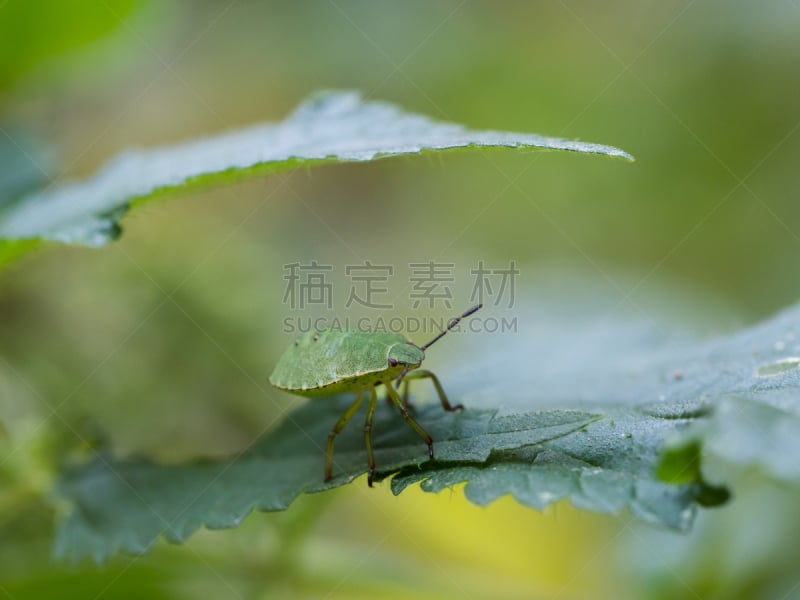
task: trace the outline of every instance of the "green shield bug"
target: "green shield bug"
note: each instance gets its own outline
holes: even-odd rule
[[[366,391],[371,394],[364,428],[369,470],[368,485],[372,487],[376,467],[371,438],[372,425],[377,402],[377,386],[383,384],[391,401],[409,424],[427,444],[430,459],[434,458],[434,440],[409,413],[408,388],[409,380],[428,378],[432,380],[445,411],[462,410],[462,405],[451,405],[436,375],[427,370],[418,369],[425,357],[425,350],[440,339],[463,319],[474,313],[483,306],[478,304],[449,322],[447,328],[423,346],[417,346],[401,334],[391,333],[323,330],[318,332],[310,331],[300,336],[282,355],[270,377],[270,383],[277,388],[302,396],[320,397],[355,391],[356,399],[335,424],[327,440],[325,471],[325,482],[332,478],[334,440],[358,409]],[[392,383],[398,388],[405,382],[402,400]]]

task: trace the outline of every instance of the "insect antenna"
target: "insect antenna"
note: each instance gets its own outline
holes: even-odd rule
[[[422,346],[420,348],[424,351],[447,334],[452,329],[463,319],[473,314],[483,307],[481,302],[466,311],[461,315],[450,320],[446,328],[438,334],[430,341]],[[398,378],[396,383],[396,387],[398,390],[403,379],[409,371],[409,367],[407,364],[406,366]]]
[[[479,304],[469,309],[461,315],[450,320],[446,329],[442,331],[430,341],[421,347],[422,350],[425,350],[443,337],[463,319],[473,314],[483,306]]]

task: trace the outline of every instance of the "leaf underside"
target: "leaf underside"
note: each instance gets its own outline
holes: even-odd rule
[[[129,150],[113,159],[88,180],[62,183],[8,202],[0,198],[0,257],[11,254],[5,246],[17,240],[44,240],[91,246],[103,246],[121,235],[120,220],[136,203],[179,190],[262,175],[269,172],[325,163],[370,161],[381,158],[455,149],[503,147],[530,150],[556,150],[607,155],[632,160],[625,151],[609,146],[522,133],[471,130],[461,125],[436,121],[425,116],[405,112],[390,103],[363,100],[357,92],[323,92],[312,96],[282,122],[260,124],[179,144],[143,150]]]
[[[541,509],[564,497],[582,509],[613,514],[627,508],[638,519],[677,530],[689,529],[698,506],[714,506],[727,500],[728,492],[703,481],[700,459],[707,451],[743,465],[756,465],[793,484],[800,484],[796,458],[800,433],[800,370],[789,355],[794,349],[775,340],[793,340],[800,315],[800,304],[757,326],[711,341],[669,338],[645,323],[594,322],[591,316],[546,319],[544,309],[531,311],[528,325],[537,333],[496,339],[467,335],[458,342],[467,347],[466,358],[440,374],[452,399],[469,407],[459,414],[445,413],[435,404],[418,405],[415,415],[436,440],[436,461],[427,461],[426,447],[395,411],[380,406],[373,434],[380,479],[389,479],[394,494],[420,481],[423,490],[435,492],[464,481],[466,498],[481,505],[509,493],[522,503]],[[116,551],[145,552],[162,534],[171,541],[182,541],[199,527],[234,527],[252,510],[284,510],[298,494],[318,492],[348,483],[367,470],[362,428],[352,424],[337,438],[333,481],[323,483],[324,444],[331,426],[352,400],[348,396],[313,400],[289,414],[278,428],[262,437],[239,456],[225,461],[166,466],[143,460],[118,460],[99,454],[89,464],[75,469],[60,483],[59,491],[73,506],[57,537],[57,553],[74,558],[90,555],[99,560]]]

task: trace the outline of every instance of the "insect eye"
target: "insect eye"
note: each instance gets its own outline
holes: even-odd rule
[[[398,365],[398,361],[395,358],[391,357],[393,358],[389,358],[388,362],[391,367],[394,367]]]

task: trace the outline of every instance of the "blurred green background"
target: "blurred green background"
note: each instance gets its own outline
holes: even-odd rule
[[[797,495],[756,473],[734,473],[738,496],[728,508],[701,514],[695,531],[685,536],[653,531],[622,516],[586,514],[562,503],[541,514],[505,499],[485,509],[466,503],[459,489],[433,497],[413,488],[395,499],[385,484],[369,492],[362,481],[320,496],[302,498],[285,514],[251,515],[239,530],[197,533],[184,548],[161,543],[146,557],[118,557],[103,566],[58,564],[49,557],[52,532],[61,510],[48,491],[57,469],[102,442],[121,455],[142,454],[169,461],[229,454],[245,447],[298,401],[269,389],[267,375],[289,339],[281,330],[283,317],[297,314],[283,304],[285,264],[316,259],[334,265],[338,273],[364,260],[395,265],[401,283],[411,262],[434,260],[457,265],[454,308],[468,304],[472,281],[463,275],[480,260],[501,267],[514,259],[521,270],[517,302],[524,303],[542,271],[585,279],[637,314],[678,313],[704,336],[756,321],[799,299],[800,213],[795,173],[800,156],[800,3],[699,0],[687,2],[352,2],[153,2],[112,0],[64,2],[8,0],[0,4],[0,135],[6,148],[25,149],[16,186],[89,175],[111,156],[131,146],[148,147],[284,116],[304,97],[321,88],[353,89],[438,118],[484,128],[535,132],[616,145],[637,156],[635,165],[589,156],[501,151],[460,153],[304,170],[152,202],[125,219],[123,239],[101,250],[56,246],[14,262],[0,273],[0,598],[157,598],[393,597],[452,598],[800,598]],[[398,315],[410,312],[406,289],[395,284]],[[456,343],[440,354],[439,362],[458,361]]]

